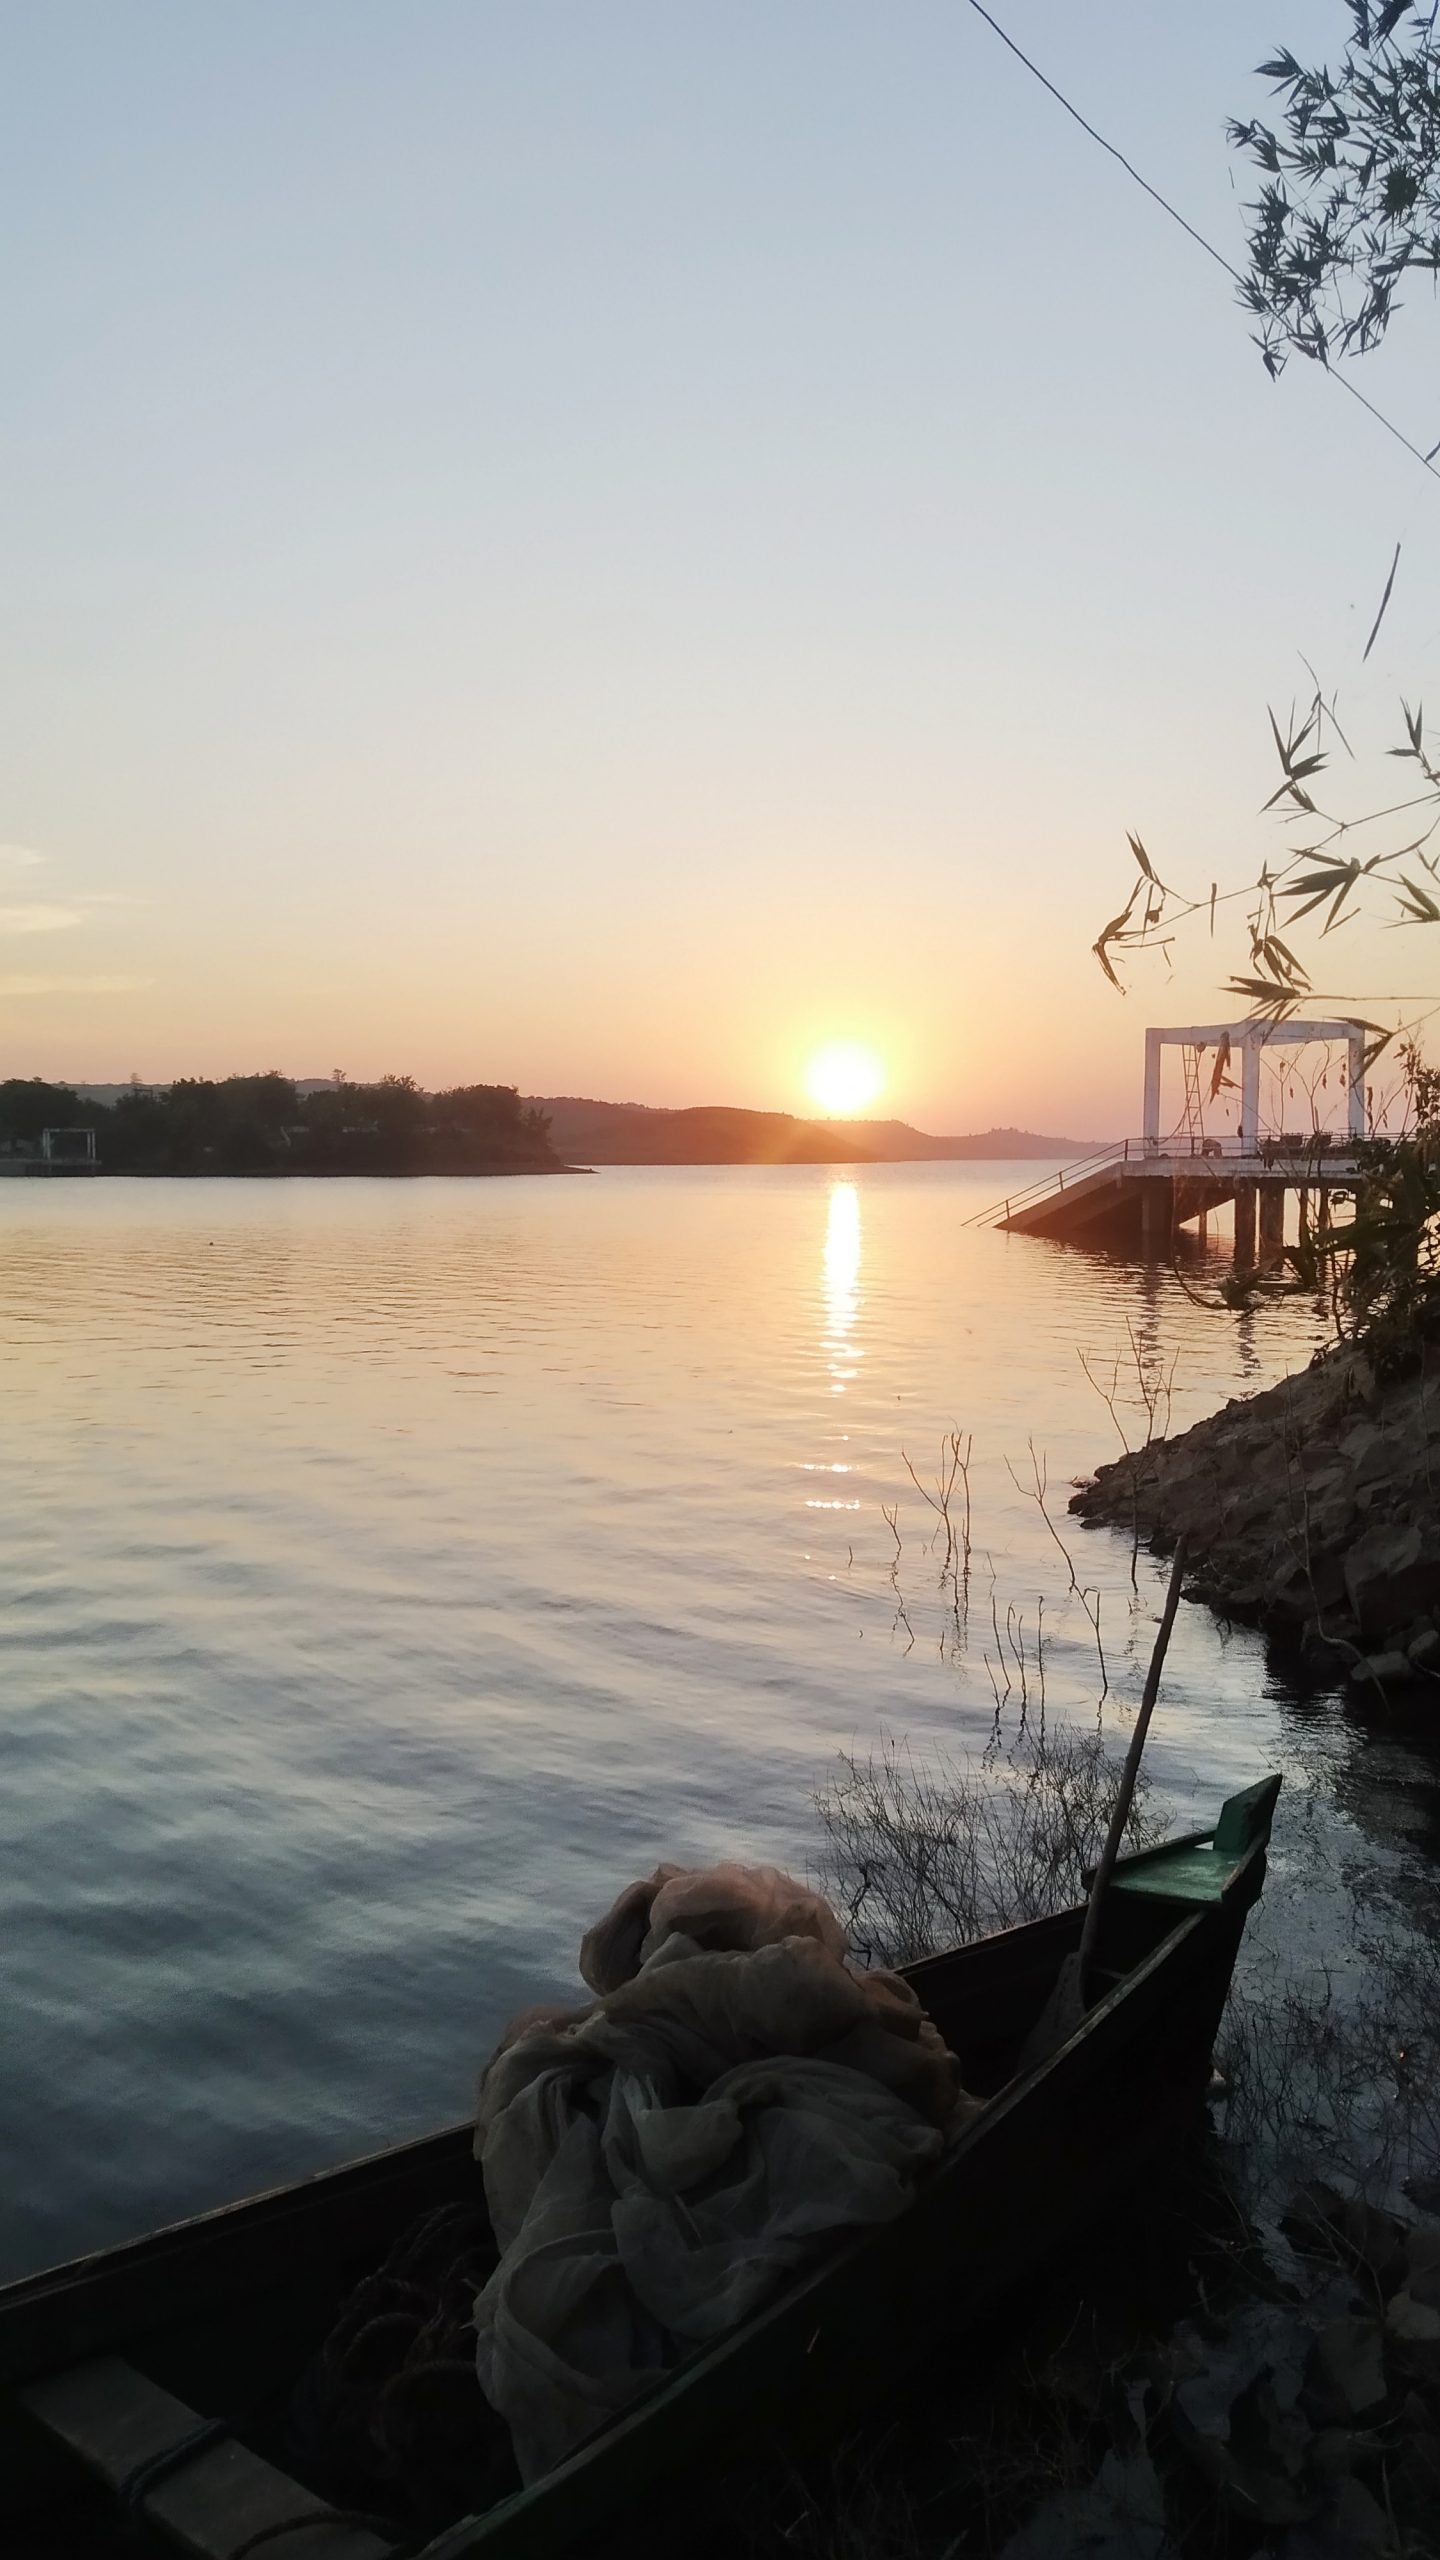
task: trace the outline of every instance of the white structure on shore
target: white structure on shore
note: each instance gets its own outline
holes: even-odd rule
[[[1162,1152],[1160,1121],[1162,1051],[1167,1045],[1199,1053],[1209,1050],[1241,1061],[1240,1153],[1254,1154],[1260,1146],[1259,1101],[1261,1061],[1268,1051],[1318,1044],[1345,1043],[1348,1053],[1348,1103],[1347,1134],[1352,1141],[1366,1135],[1365,1059],[1367,1027],[1353,1020],[1291,1020],[1272,1022],[1249,1020],[1238,1024],[1147,1028],[1146,1035],[1142,1137],[1146,1153]]]

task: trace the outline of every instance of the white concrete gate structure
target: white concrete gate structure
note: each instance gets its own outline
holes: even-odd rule
[[[1160,1124],[1161,1062],[1165,1046],[1197,1050],[1226,1048],[1241,1059],[1240,1143],[1242,1155],[1254,1154],[1259,1148],[1259,1086],[1262,1055],[1269,1049],[1344,1042],[1348,1052],[1348,1135],[1353,1141],[1366,1135],[1365,1056],[1368,1030],[1355,1020],[1294,1020],[1272,1023],[1248,1020],[1238,1024],[1146,1028],[1142,1141],[1147,1155],[1163,1152]]]

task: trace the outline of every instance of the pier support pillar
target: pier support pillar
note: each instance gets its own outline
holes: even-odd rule
[[[1157,1153],[1159,1145],[1161,1078],[1161,1049],[1163,1034],[1159,1028],[1146,1030],[1144,1089],[1142,1120],[1143,1147],[1147,1154]]]
[[[1284,1248],[1285,1190],[1281,1183],[1269,1182],[1259,1186],[1259,1254],[1262,1265],[1272,1266],[1282,1261]]]
[[[1242,1046],[1240,1136],[1243,1151],[1253,1153],[1258,1147],[1260,1064],[1260,1042],[1265,1035],[1247,1030]]]
[[[1234,1195],[1234,1265],[1237,1270],[1248,1269],[1254,1266],[1256,1243],[1256,1184],[1251,1180],[1236,1183]]]
[[[1365,1075],[1366,1035],[1365,1026],[1352,1023],[1349,1027],[1348,1060],[1348,1131],[1352,1141],[1364,1139],[1367,1127]]]
[[[1169,1180],[1156,1177],[1141,1182],[1141,1247],[1145,1254],[1164,1255],[1170,1248],[1173,1217],[1173,1185]]]

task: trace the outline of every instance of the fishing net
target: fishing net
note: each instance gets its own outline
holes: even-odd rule
[[[380,2267],[357,2284],[296,2387],[289,2410],[292,2460],[312,2487],[338,2507],[374,2509],[402,2525],[434,2531],[461,2514],[483,2510],[519,2485],[507,2427],[481,2394],[475,2363],[474,2298],[494,2270],[497,2254],[484,2208],[459,2202],[434,2209],[401,2234]]]

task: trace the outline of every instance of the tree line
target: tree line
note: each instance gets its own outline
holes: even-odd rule
[[[427,1093],[410,1076],[388,1075],[369,1085],[337,1076],[321,1090],[301,1092],[293,1080],[274,1070],[219,1079],[183,1078],[163,1090],[136,1085],[109,1104],[84,1098],[72,1088],[35,1078],[0,1080],[0,1149],[13,1156],[39,1155],[45,1129],[93,1129],[99,1162],[106,1172],[159,1175],[374,1174],[469,1173],[558,1169],[546,1114],[524,1105],[514,1086],[475,1084]]]

